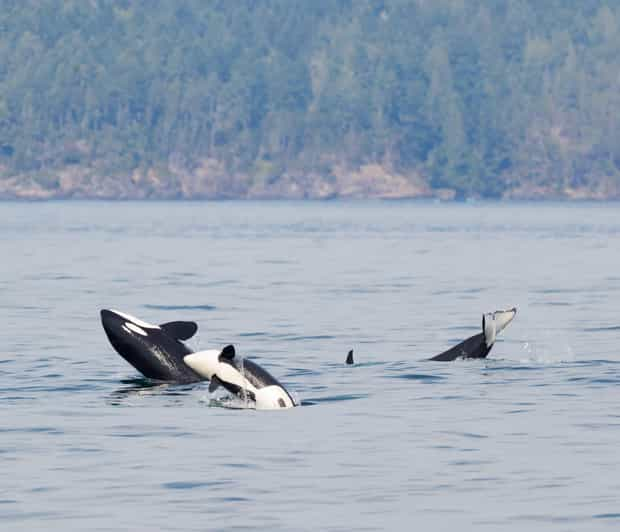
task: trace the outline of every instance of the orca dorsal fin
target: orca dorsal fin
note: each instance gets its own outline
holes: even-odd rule
[[[208,389],[209,393],[212,393],[216,391],[218,387],[222,384],[220,380],[217,376],[218,375],[213,375],[210,381],[209,387]]]
[[[350,350],[348,353],[346,360],[346,364],[349,365],[353,365],[354,363],[353,354],[353,350]]]
[[[194,322],[188,321],[174,321],[166,323],[160,325],[160,328],[169,335],[177,339],[182,340],[187,340],[193,336],[194,336],[198,329],[198,325]]]
[[[235,355],[235,349],[233,345],[227,345],[222,351],[220,355],[219,356],[220,359],[225,359],[231,361],[234,359]]]

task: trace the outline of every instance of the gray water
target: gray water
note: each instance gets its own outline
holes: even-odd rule
[[[620,218],[618,205],[362,203],[120,203],[52,202],[48,203],[0,203],[0,530],[491,530],[617,530],[620,525],[620,348]],[[100,326],[100,308],[116,308],[156,323],[180,319],[197,320],[200,332],[189,343],[193,349],[217,348],[230,343],[273,373],[305,404],[297,409],[273,412],[225,408],[209,394],[207,385],[151,386],[111,349]],[[487,360],[441,363],[424,360],[480,330],[481,313],[515,305],[520,309],[514,322],[504,331]],[[351,347],[359,363],[350,368],[342,363]]]

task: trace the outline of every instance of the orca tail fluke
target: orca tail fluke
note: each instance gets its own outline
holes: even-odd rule
[[[482,324],[482,332],[470,337],[453,347],[431,358],[430,360],[437,361],[452,361],[458,358],[486,358],[493,346],[497,336],[515,317],[517,310],[514,306],[513,308],[507,310],[488,313],[483,315]]]
[[[482,320],[482,328],[486,345],[490,348],[494,343],[497,335],[510,324],[516,315],[517,311],[516,307],[506,310],[501,310],[484,314]]]
[[[352,365],[354,364],[353,351],[354,350],[350,350],[348,353],[346,360],[346,364],[348,365]]]

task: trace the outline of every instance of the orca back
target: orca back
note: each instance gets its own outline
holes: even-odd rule
[[[256,363],[249,359],[236,359],[231,360],[221,360],[221,362],[230,364],[242,374],[252,386],[258,390],[271,386],[276,386],[282,389],[294,405],[296,403],[284,386],[266,370]],[[222,385],[229,391],[237,395],[245,393],[237,387],[223,382]],[[251,393],[249,395],[252,400],[256,400]]]
[[[487,346],[484,333],[478,333],[444,352],[431,358],[430,360],[439,361],[452,361],[458,358],[485,358],[491,350],[493,343],[491,346]]]

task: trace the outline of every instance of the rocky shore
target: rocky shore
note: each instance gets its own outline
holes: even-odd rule
[[[21,174],[0,178],[0,199],[42,200],[57,199],[95,199],[118,200],[167,199],[343,199],[392,199],[435,198],[447,201],[459,199],[454,188],[432,188],[427,177],[418,172],[402,173],[381,164],[368,164],[353,168],[338,164],[328,167],[325,172],[291,170],[272,175],[262,169],[258,172],[231,172],[220,162],[214,159],[204,159],[191,168],[173,164],[137,169],[130,172],[111,172],[102,166],[69,166],[61,169],[33,174]],[[616,179],[597,179],[599,185],[596,189],[554,185],[542,186],[538,184],[514,181],[513,185],[508,184],[500,199],[531,200],[620,200],[620,187]]]

